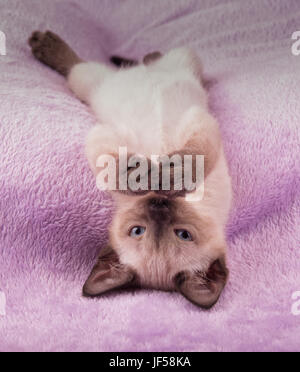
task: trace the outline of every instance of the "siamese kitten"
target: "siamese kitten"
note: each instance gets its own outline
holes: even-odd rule
[[[89,131],[86,143],[86,153],[90,166],[96,177],[100,171],[97,165],[97,160],[101,154],[113,154],[117,157],[120,146],[126,146],[129,154],[141,154],[148,158],[153,154],[162,155],[177,154],[204,155],[204,190],[202,199],[192,198],[198,191],[176,193],[161,190],[155,191],[126,193],[119,191],[111,191],[115,204],[115,212],[110,228],[108,245],[101,250],[98,261],[83,288],[84,295],[96,296],[113,289],[129,286],[140,286],[165,290],[176,290],[200,307],[209,308],[216,303],[227,281],[225,228],[231,201],[231,185],[217,122],[208,110],[207,95],[202,83],[202,69],[198,56],[187,47],[173,50],[163,56],[158,52],[147,55],[141,64],[113,56],[111,61],[120,68],[99,63],[82,61],[68,45],[52,32],[34,32],[29,40],[34,57],[66,77],[70,88],[78,98],[90,105],[100,123]]]

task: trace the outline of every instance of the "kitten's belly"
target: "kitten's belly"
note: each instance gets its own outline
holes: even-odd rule
[[[165,140],[166,136],[170,139],[176,132],[176,128],[179,124],[182,116],[192,106],[206,106],[206,96],[202,87],[194,77],[189,73],[185,71],[179,72],[177,76],[158,71],[148,72],[143,66],[139,69],[123,71],[107,81],[100,87],[96,91],[92,100],[92,107],[100,121],[111,126],[120,133],[128,132],[131,136],[136,137],[136,141],[140,150],[145,153],[165,153]]]

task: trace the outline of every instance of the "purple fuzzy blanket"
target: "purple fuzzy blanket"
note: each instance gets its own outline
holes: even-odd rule
[[[300,289],[300,58],[291,53],[291,34],[300,28],[300,9],[298,0],[175,0],[84,0],[23,0],[0,0],[0,30],[6,34],[6,55],[0,57],[0,351],[300,351],[300,320],[292,294]],[[113,293],[94,300],[81,298],[81,289],[99,249],[105,244],[111,208],[109,197],[98,191],[83,152],[83,144],[87,132],[96,122],[90,110],[72,95],[62,78],[33,59],[27,45],[27,38],[34,29],[51,29],[67,40],[85,59],[104,60],[112,53],[139,58],[153,50],[165,51],[173,47],[187,45],[193,46],[202,58],[209,87],[211,108],[219,120],[233,181],[234,199],[228,230],[230,281],[219,302],[211,311],[202,311],[188,302],[179,294],[145,290]]]

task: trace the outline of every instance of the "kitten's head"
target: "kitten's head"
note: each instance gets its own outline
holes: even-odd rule
[[[146,195],[129,196],[116,193],[116,210],[111,227],[109,245],[102,250],[97,264],[94,268],[83,289],[84,295],[96,296],[115,288],[130,286],[136,286],[166,290],[177,290],[194,303],[204,308],[209,308],[216,303],[226,283],[228,272],[225,263],[226,248],[222,233],[220,233],[212,218],[201,213],[194,203],[189,202],[183,197],[175,197],[151,192]]]
[[[182,192],[175,192],[174,168],[171,176],[172,186],[167,193],[163,187],[160,192],[151,191],[130,193],[112,192],[116,202],[116,209],[110,230],[109,245],[101,251],[99,259],[83,289],[85,295],[96,296],[115,288],[134,285],[165,290],[177,290],[190,300],[201,307],[208,308],[216,303],[227,281],[228,271],[225,264],[226,244],[224,239],[223,228],[213,215],[215,209],[196,202],[190,202]],[[204,154],[204,174],[205,180],[217,164],[221,151],[221,142],[217,124],[212,116],[202,109],[192,107],[185,115],[176,132],[164,140],[169,144],[164,151],[168,154],[180,154],[182,158],[186,155]],[[130,144],[128,153],[136,154],[138,149],[147,149],[147,143],[135,142],[139,145],[134,146],[132,139],[134,135],[116,133],[106,126],[98,126],[91,131],[87,143],[87,156],[92,169],[97,177],[97,158],[108,148],[110,152],[118,145],[125,143]],[[213,187],[222,188],[223,172],[214,177]],[[214,191],[207,188],[208,199],[213,199]],[[145,152],[147,157],[153,151],[152,147]],[[194,179],[196,167],[192,166],[191,171]],[[118,159],[116,148],[114,156]],[[219,204],[217,199],[213,206]],[[148,169],[152,173],[152,166]],[[161,186],[161,175],[159,185]],[[127,172],[131,172],[130,167]]]

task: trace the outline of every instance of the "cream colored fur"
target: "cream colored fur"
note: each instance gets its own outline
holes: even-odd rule
[[[155,196],[153,192],[144,196],[129,196],[113,192],[116,203],[116,213],[110,229],[110,242],[119,256],[121,263],[128,266],[138,273],[142,285],[165,289],[174,289],[173,277],[180,271],[206,271],[213,260],[226,255],[226,245],[224,232],[231,201],[231,186],[217,123],[213,116],[208,112],[207,95],[202,83],[201,74],[201,65],[198,58],[190,49],[182,48],[173,50],[153,63],[119,70],[95,63],[80,63],[72,69],[68,79],[69,86],[79,98],[89,104],[99,120],[99,124],[91,130],[87,138],[86,153],[92,170],[97,175],[96,160],[102,154],[117,153],[119,146],[127,146],[128,152],[142,154],[146,156],[168,154],[181,150],[190,139],[209,144],[211,151],[217,154],[213,169],[205,179],[204,198],[200,201],[188,201],[191,197],[179,199],[177,206],[183,217],[182,227],[195,231],[196,240],[188,248],[173,233],[174,225],[162,237],[159,250],[155,249],[153,235],[147,235],[139,240],[135,240],[128,236],[128,228],[132,225],[148,224],[143,219],[141,211],[148,198]]]

